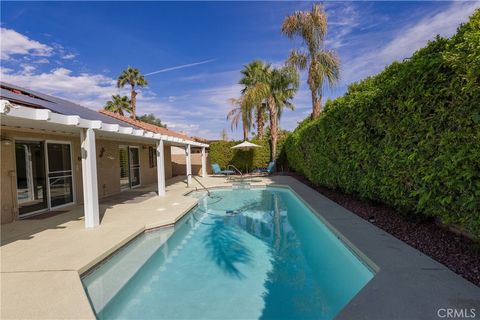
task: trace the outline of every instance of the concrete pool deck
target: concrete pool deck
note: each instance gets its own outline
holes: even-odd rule
[[[81,283],[79,276],[133,238],[145,230],[175,223],[198,202],[196,198],[185,196],[189,190],[182,179],[169,180],[166,197],[158,197],[148,188],[141,188],[102,200],[100,205],[102,213],[101,225],[95,229],[85,230],[81,205],[71,211],[41,220],[23,220],[2,226],[1,261],[1,319],[31,318],[56,319],[60,318],[91,319],[95,317]],[[254,184],[276,184],[289,186],[309,205],[375,264],[380,271],[339,314],[337,319],[435,319],[439,308],[475,308],[480,317],[480,289],[443,266],[399,240],[367,222],[293,178],[285,175],[256,179]],[[207,187],[232,185],[219,177],[198,178]]]

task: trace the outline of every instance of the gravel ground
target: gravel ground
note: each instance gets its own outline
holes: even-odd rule
[[[292,173],[292,176],[313,188],[323,195],[380,228],[441,263],[464,278],[480,287],[480,253],[479,244],[475,244],[472,240],[456,234],[437,225],[433,220],[417,222],[411,221],[393,209],[381,204],[377,204],[372,202],[358,199],[357,197],[323,187],[313,185],[303,177]]]

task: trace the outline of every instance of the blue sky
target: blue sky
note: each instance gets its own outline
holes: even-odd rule
[[[101,109],[112,94],[129,92],[115,88],[115,80],[121,70],[129,65],[139,68],[147,77],[150,86],[141,90],[138,99],[138,113],[154,113],[171,128],[207,138],[218,138],[223,127],[228,130],[230,138],[240,138],[241,130],[231,131],[225,115],[230,108],[227,98],[238,97],[240,89],[238,83],[241,67],[254,59],[261,59],[276,65],[283,63],[291,49],[302,45],[301,41],[292,41],[280,34],[280,26],[285,16],[297,10],[309,10],[312,2],[52,2],[9,2],[1,1],[1,80],[66,98],[96,110]],[[342,62],[341,80],[335,88],[326,92],[326,97],[335,97],[344,93],[348,84],[376,73],[392,61],[406,58],[437,34],[451,36],[459,25],[480,6],[480,2],[324,2],[328,16],[329,28],[326,44],[327,48],[336,50]],[[302,85],[295,99],[296,111],[284,111],[281,127],[290,130],[311,112],[310,94],[302,74]]]

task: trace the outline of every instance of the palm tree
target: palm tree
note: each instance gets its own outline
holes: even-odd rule
[[[260,79],[264,73],[267,66],[260,60],[255,60],[250,63],[244,67],[244,68],[241,72],[243,76],[239,82],[241,84],[245,86],[242,90],[242,94],[244,94],[248,88],[254,86]],[[257,136],[259,139],[263,139],[265,123],[266,111],[266,102],[261,102],[254,106],[255,112],[255,119],[257,127]]]
[[[135,86],[143,87],[149,84],[147,81],[137,68],[129,67],[123,71],[120,75],[117,80],[117,87],[119,88],[123,87],[128,83],[131,87],[131,110],[132,118],[136,120],[136,97],[137,93],[135,90]]]
[[[338,57],[335,52],[324,48],[324,41],[327,31],[327,16],[322,6],[318,4],[314,4],[311,11],[298,11],[291,15],[287,16],[284,20],[281,31],[291,39],[298,37],[302,38],[304,44],[307,48],[307,51],[299,50],[292,50],[286,63],[298,68],[300,70],[306,70],[308,66],[308,84],[311,91],[312,99],[312,118],[316,118],[320,115],[321,109],[321,101],[323,94],[323,88],[326,83],[331,87],[338,81],[340,74],[340,62]]]
[[[131,112],[131,103],[128,97],[127,96],[113,95],[112,96],[111,100],[106,102],[104,109],[111,112],[121,114],[119,115],[124,116],[124,112],[132,113]]]
[[[242,123],[243,135],[244,140],[248,140],[248,133],[252,125],[252,110],[249,106],[245,104],[245,100],[241,97],[237,99],[232,98],[227,101],[232,105],[232,109],[228,112],[227,116],[227,120],[231,120],[231,129],[237,128],[241,119]]]
[[[222,128],[220,135],[221,139],[221,140],[226,141],[228,140],[227,130],[226,132],[225,128]]]
[[[284,108],[289,108],[293,110],[294,106],[291,101],[298,89],[299,76],[295,68],[290,66],[279,68],[273,68],[268,64],[263,70],[256,84],[246,89],[244,98],[246,101],[247,105],[257,105],[265,102],[268,111],[270,124],[271,148],[271,156],[272,160],[276,160],[276,155],[278,135],[278,122]]]

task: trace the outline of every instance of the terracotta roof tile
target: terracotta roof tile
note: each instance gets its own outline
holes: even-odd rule
[[[124,116],[102,109],[97,112],[109,116],[113,118],[124,122],[128,124],[136,127],[142,129],[152,132],[184,139],[188,140],[192,140],[200,142],[206,141],[205,139],[197,137],[190,137],[182,133],[177,132],[169,129],[144,122],[139,120],[135,120],[131,118]]]

